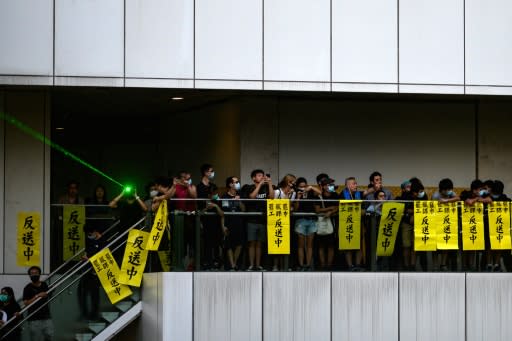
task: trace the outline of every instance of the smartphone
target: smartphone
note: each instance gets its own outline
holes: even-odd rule
[[[270,173],[267,173],[266,176],[267,178],[271,178],[271,177]]]

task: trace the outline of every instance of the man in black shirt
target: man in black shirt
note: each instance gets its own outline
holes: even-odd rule
[[[90,269],[81,279],[78,289],[78,296],[83,319],[96,320],[99,318],[99,298],[100,282],[94,270]],[[84,229],[86,233],[85,250],[86,248],[85,255],[81,257],[83,261],[86,261],[104,248],[106,245],[105,239],[99,230],[93,225],[85,225]],[[89,310],[88,308],[88,296],[90,296],[91,302]]]
[[[261,253],[262,241],[265,237],[266,225],[266,204],[265,200],[258,201],[253,200],[251,201],[246,201],[245,205],[248,212],[261,212],[263,215],[253,216],[247,216],[247,223],[248,246],[249,254],[249,261],[250,265],[247,271],[252,271],[257,270],[262,271],[263,269],[260,264],[261,258]],[[269,174],[265,174],[263,170],[258,169],[251,172],[251,177],[254,183],[253,185],[245,185],[242,189],[242,197],[246,199],[274,199],[274,192]]]
[[[41,269],[37,266],[31,266],[28,271],[31,281],[32,282],[25,286],[23,293],[23,299],[25,306],[27,306],[35,302],[37,302],[28,309],[29,315],[28,321],[31,341],[48,340],[53,340],[54,331],[48,303],[48,285],[44,282],[40,281]]]

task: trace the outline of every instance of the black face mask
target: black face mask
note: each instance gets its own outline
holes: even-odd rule
[[[40,277],[40,275],[31,275],[30,278],[33,283],[35,283],[39,281]]]

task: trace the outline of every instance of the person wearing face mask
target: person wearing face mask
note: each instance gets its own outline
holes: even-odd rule
[[[197,191],[197,198],[202,199],[207,199],[211,197],[212,193],[212,187],[214,186],[216,187],[213,181],[215,174],[212,164],[203,164],[200,168],[201,177],[201,181],[196,185]],[[198,209],[204,209],[206,205],[207,201],[198,201]]]
[[[480,202],[484,204],[484,229],[488,231],[487,213],[487,209],[485,204],[492,202],[492,200],[482,181],[478,179],[472,181],[470,186],[470,190],[466,190],[461,193],[460,197],[464,204],[470,206],[474,205],[475,203]],[[477,253],[474,251],[463,251],[463,257],[464,265],[468,271],[473,271],[477,270]],[[486,246],[487,246],[488,234],[489,233],[485,233]]]
[[[0,292],[0,304],[2,307],[1,309],[5,312],[7,321],[9,321],[13,318],[16,318],[16,321],[11,322],[11,326],[6,328],[13,327],[22,320],[22,315],[18,314],[21,310],[21,309],[15,298],[13,289],[10,287],[3,287]],[[4,340],[11,341],[17,341],[21,340],[21,328],[17,328],[9,334]],[[6,330],[4,334],[7,332]]]
[[[328,271],[332,269],[334,258],[334,252],[336,244],[336,234],[338,222],[337,219],[333,219],[332,217],[338,214],[339,206],[339,200],[341,197],[336,191],[335,180],[329,178],[327,174],[320,174],[317,178],[317,182],[322,192],[322,194],[316,198],[314,205],[315,211],[317,214],[322,215],[332,220],[334,228],[333,233],[326,235],[317,235],[316,237],[318,244],[318,251],[320,267],[323,271]]]
[[[238,271],[238,260],[241,252],[244,239],[244,233],[245,221],[241,215],[225,215],[224,224],[227,230],[225,241],[225,247],[231,271]],[[221,196],[222,204],[222,210],[225,212],[241,212],[245,211],[245,207],[242,201],[240,201],[240,195],[241,185],[238,177],[234,176],[231,176],[226,179],[226,184],[227,192]]]
[[[78,288],[78,294],[79,304],[81,309],[82,319],[90,320],[94,321],[99,319],[99,305],[100,283],[95,271],[91,270],[81,278]],[[89,225],[85,224],[84,229],[86,234],[85,247],[85,253],[82,257],[82,261],[86,261],[106,246],[106,242],[104,237],[100,231],[93,225]],[[90,304],[87,303],[90,297]]]
[[[454,192],[453,187],[453,183],[450,179],[446,178],[440,181],[438,186],[438,190],[432,195],[432,200],[436,200],[442,203],[448,203],[460,201],[460,197]],[[440,271],[449,271],[449,263],[455,264],[456,258],[456,252],[445,250],[439,250],[438,253],[438,259],[439,267]]]
[[[53,340],[54,330],[48,303],[49,294],[47,293],[48,289],[48,285],[43,281],[40,280],[41,270],[38,266],[31,266],[28,270],[31,282],[24,287],[23,294],[23,301],[25,306],[31,305],[28,310],[28,314],[31,315],[28,319],[28,325],[31,341]]]
[[[201,211],[202,237],[202,244],[204,252],[203,262],[202,266],[203,270],[219,270],[221,265],[220,260],[220,249],[222,238],[228,235],[228,230],[225,226],[224,213],[219,206],[219,198],[217,186],[213,182],[210,186],[211,193],[208,197],[209,200],[205,202],[205,206]]]
[[[297,235],[297,245],[298,271],[308,271],[311,269],[313,256],[313,246],[315,234],[317,231],[317,216],[299,216],[295,222],[295,231]],[[307,180],[301,177],[296,180],[297,192],[297,196],[293,206],[295,212],[306,213],[311,213],[315,212],[313,201],[314,195],[321,195],[321,191],[317,188],[307,184]]]

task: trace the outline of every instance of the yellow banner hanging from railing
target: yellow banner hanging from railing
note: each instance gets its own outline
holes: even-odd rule
[[[511,226],[510,213],[510,202],[493,202],[488,205],[489,234],[491,249],[496,250],[511,249],[511,239],[510,230]]]
[[[132,292],[129,287],[119,282],[120,270],[109,248],[104,248],[89,259],[108,297],[112,304],[114,304],[132,294]]]
[[[458,250],[458,202],[452,202],[450,203],[439,203],[437,210],[437,250]]]
[[[464,251],[473,250],[485,250],[484,233],[483,210],[483,203],[478,202],[471,206],[463,205],[462,210],[462,229],[463,249]]]
[[[270,254],[290,254],[290,200],[286,199],[267,199],[267,230],[268,252]]]
[[[39,212],[18,212],[17,217],[17,265],[23,267],[36,266],[40,266],[40,231],[41,217]]]
[[[131,230],[128,235],[128,239],[125,247],[125,251],[121,268],[121,272],[119,278],[120,283],[132,286],[140,287],[148,255],[148,251],[146,248],[149,238],[149,234],[150,233],[138,230]]]
[[[157,251],[163,236],[164,229],[168,226],[168,217],[167,200],[163,200],[160,204],[156,213],[153,224],[148,241],[147,248],[150,251]]]
[[[404,211],[404,204],[395,202],[384,202],[382,208],[382,214],[379,225],[377,241],[377,248],[376,252],[377,256],[391,256],[393,253],[399,227]]]
[[[436,251],[437,247],[437,238],[436,215],[438,203],[437,201],[414,201],[414,251]]]
[[[170,250],[164,250],[162,251],[157,251],[158,255],[162,269],[163,272],[170,272],[172,267],[172,255]]]
[[[67,260],[75,255],[77,252],[85,247],[85,234],[83,229],[86,217],[85,214],[85,206],[81,205],[63,205],[63,259]]]
[[[361,243],[361,200],[340,200],[339,205],[339,250],[359,250]]]

